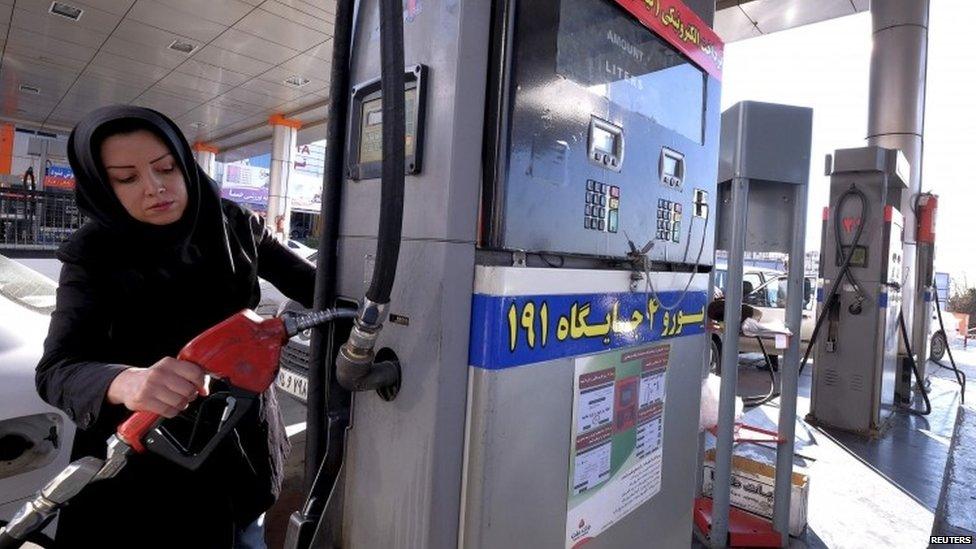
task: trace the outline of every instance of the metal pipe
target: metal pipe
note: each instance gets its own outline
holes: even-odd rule
[[[871,2],[873,45],[870,69],[868,132],[867,144],[901,150],[911,165],[908,189],[896,197],[896,204],[904,217],[904,245],[903,264],[906,269],[903,282],[903,311],[909,323],[912,346],[916,352],[916,362],[921,365],[923,376],[927,342],[927,330],[923,329],[929,318],[925,311],[924,294],[917,278],[919,271],[917,263],[916,234],[917,219],[912,207],[912,198],[921,192],[921,182],[929,11],[929,0],[876,0]]]
[[[802,317],[804,298],[806,215],[808,185],[795,185],[794,190],[794,223],[789,260],[786,313],[786,323],[792,334],[780,370],[780,411],[778,423],[778,435],[782,442],[778,444],[775,471],[774,507],[773,524],[775,529],[781,534],[782,546],[787,547],[789,543],[789,515],[795,442],[795,429]]]
[[[713,491],[712,523],[709,537],[712,547],[725,547],[728,542],[728,531],[733,434],[738,366],[739,338],[743,293],[744,252],[748,209],[749,180],[738,175],[741,171],[737,165],[731,182],[732,204],[732,233],[728,260],[728,270],[725,294],[725,302],[720,393]],[[737,163],[742,156],[738,150],[735,158]],[[741,139],[737,146],[742,147]]]

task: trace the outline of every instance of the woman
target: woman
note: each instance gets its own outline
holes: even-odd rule
[[[290,298],[311,306],[315,268],[278,243],[256,215],[231,202],[220,199],[218,187],[194,161],[190,147],[176,125],[162,114],[145,108],[120,106],[96,109],[76,126],[69,139],[69,160],[75,175],[77,206],[91,219],[58,250],[62,266],[55,310],[35,380],[42,399],[63,410],[78,426],[71,459],[87,456],[105,457],[106,440],[132,411],[147,410],[171,419],[199,395],[207,395],[203,371],[196,365],[175,359],[182,347],[201,332],[239,310],[258,305],[260,294],[258,276],[269,280]],[[281,487],[282,463],[289,447],[273,390],[269,389],[252,407],[233,435],[227,438],[201,468],[193,472],[151,454],[135,455],[115,478],[89,485],[60,515],[56,541],[58,547],[242,547],[255,530],[255,521],[273,502]]]

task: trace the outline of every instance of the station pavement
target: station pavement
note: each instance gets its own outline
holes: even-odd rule
[[[812,426],[803,420],[809,410],[812,367],[808,366],[799,379],[796,433],[795,469],[809,475],[808,527],[801,537],[791,539],[791,548],[864,548],[869,547],[914,548],[927,547],[940,497],[949,449],[960,401],[960,390],[953,373],[930,361],[928,365],[932,411],[928,416],[918,416],[899,411],[894,413],[882,437],[871,439],[842,431]],[[754,355],[744,355],[740,361],[738,395],[764,394],[769,388],[769,374],[755,367],[761,360]],[[967,376],[967,402],[970,409],[976,409],[976,347],[965,350],[955,343],[953,351],[958,366]],[[777,400],[746,412],[743,422],[774,430],[778,416]],[[744,442],[736,446],[736,453],[769,462],[775,462],[775,450]],[[974,448],[975,440],[959,440],[960,447]],[[976,510],[976,498],[969,502]],[[949,365],[948,356],[942,362]]]

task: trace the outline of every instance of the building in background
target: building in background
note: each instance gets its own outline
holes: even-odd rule
[[[319,229],[317,222],[320,214],[322,181],[324,168],[325,140],[297,145],[291,172],[288,178],[288,195],[291,213],[290,238],[314,246]],[[264,216],[267,210],[270,182],[270,154],[264,154],[228,163],[217,163],[217,179],[221,186],[222,197],[235,201]]]

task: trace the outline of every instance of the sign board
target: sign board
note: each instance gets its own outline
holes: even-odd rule
[[[670,354],[670,344],[636,347],[577,358],[575,364],[572,435],[571,439],[565,548],[570,549],[583,545],[611,527],[657,494],[661,490],[666,379]]]

